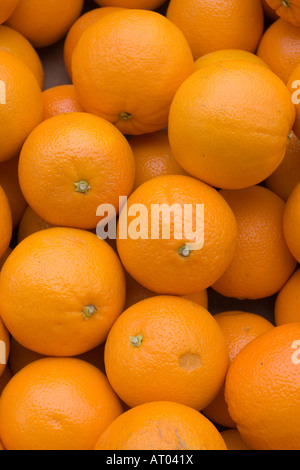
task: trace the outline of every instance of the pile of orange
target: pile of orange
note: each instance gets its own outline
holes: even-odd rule
[[[167,451],[230,450],[300,450],[299,426],[300,345],[300,0],[224,0],[212,3],[202,0],[1,0],[0,5],[0,450],[152,450]]]

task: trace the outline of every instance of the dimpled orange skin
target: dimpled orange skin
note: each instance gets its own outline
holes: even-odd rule
[[[293,71],[300,61],[300,31],[299,27],[293,25],[280,18],[269,26],[269,27],[265,32],[261,40],[257,51],[257,55],[268,64],[272,71],[286,84]]]
[[[113,388],[121,399],[132,408],[143,403],[161,400],[173,401],[200,410],[213,400],[221,387],[227,371],[229,362],[228,349],[220,327],[209,312],[203,307],[186,299],[173,296],[156,296],[139,302],[126,310],[116,321],[109,332],[106,342],[104,355],[106,374]],[[137,346],[133,341],[133,337],[141,341]]]
[[[0,331],[1,351],[1,355],[0,372],[0,376],[3,374],[6,367],[9,356],[10,346],[10,337],[9,333],[2,320],[0,318]]]
[[[41,89],[43,88],[44,78],[44,73],[43,66],[38,54],[34,48],[31,44],[25,37],[15,30],[6,26],[2,25],[0,27],[0,50],[7,52],[14,55],[26,64],[31,70],[36,77]]]
[[[268,5],[275,11],[278,16],[282,18],[286,21],[296,26],[300,26],[300,4],[299,0],[266,0],[267,5]]]
[[[3,267],[0,276],[0,314],[6,326],[14,338],[23,346],[38,353],[50,356],[72,356],[81,354],[95,347],[105,340],[108,332],[114,322],[123,309],[125,301],[125,276],[120,262],[116,254],[108,244],[90,232],[68,228],[53,228],[38,232],[26,238],[15,248]]]
[[[167,130],[162,130],[154,133],[137,136],[132,137],[129,142],[133,151],[135,159],[135,166],[136,168],[134,189],[135,189],[146,181],[155,177],[170,174],[177,174],[188,175],[180,166],[175,159],[172,153],[169,142]]]
[[[282,162],[276,170],[266,179],[265,183],[268,189],[274,192],[282,199],[286,202],[292,191],[299,182],[300,184],[300,141],[292,131],[291,138],[288,144],[285,156]]]
[[[300,437],[297,431],[300,425],[299,406],[300,373],[299,354],[300,323],[294,323],[276,327],[261,335],[246,346],[237,356],[229,368],[226,380],[225,396],[229,409],[230,414],[236,423],[241,436],[245,443],[255,450],[297,450],[300,446]]]
[[[1,24],[7,20],[11,15],[17,6],[19,2],[19,0],[1,0],[0,13],[0,24]]]
[[[102,8],[97,8],[86,13],[80,16],[75,22],[70,29],[66,37],[64,45],[64,60],[67,71],[70,77],[72,77],[72,56],[75,48],[81,36],[86,29],[97,21],[104,16],[108,14],[120,10],[116,7],[104,7]]]
[[[92,450],[99,436],[123,411],[120,401],[111,388],[105,376],[98,369],[84,361],[72,358],[45,358],[28,365],[13,377],[2,394],[0,402],[0,414],[1,418],[0,433],[2,442],[7,450]]]
[[[0,117],[0,139],[1,143],[0,154],[0,162],[5,161],[16,156],[20,151],[23,144],[30,132],[41,122],[43,110],[42,99],[42,93],[36,78],[26,65],[16,57],[9,53],[0,51],[0,80],[4,81],[5,87],[6,103],[3,105],[3,95],[1,92]]]
[[[7,25],[23,34],[36,48],[46,47],[51,45],[62,39],[72,25],[80,15],[83,7],[84,0],[65,0],[62,2],[59,0],[43,0],[43,3],[39,0],[20,0],[17,7],[6,23]]]
[[[222,190],[221,194],[232,209],[237,221],[239,233],[238,240],[238,247],[232,262],[225,272],[212,287],[219,293],[227,297],[254,299],[264,298],[276,294],[285,284],[296,268],[297,264],[288,247],[283,232],[283,219],[285,204],[277,195],[266,188],[259,186],[255,186],[238,191]]]
[[[286,203],[284,211],[283,222],[283,226],[284,236],[288,247],[290,251],[297,261],[300,262],[300,216],[299,212],[300,196],[300,183],[298,183],[290,195]]]
[[[194,69],[193,57],[186,39],[181,31],[162,14],[146,10],[124,9],[112,14],[107,15],[88,28],[82,35],[73,53],[72,72],[73,82],[78,94],[80,102],[87,111],[100,116],[115,124],[124,134],[134,135],[154,132],[167,126],[169,109],[177,89],[185,79],[193,73]]]
[[[54,227],[42,219],[32,210],[30,206],[28,206],[25,211],[20,221],[18,229],[18,244],[24,239],[30,235],[41,230],[49,229]]]
[[[240,49],[255,53],[259,41],[263,32],[264,19],[262,6],[260,0],[245,0],[241,2],[238,0],[227,0],[220,2],[200,2],[197,0],[171,0],[167,12],[167,17],[182,30],[187,38],[192,50],[195,59],[207,53],[223,49]]]
[[[244,60],[256,63],[264,66],[268,68],[268,65],[263,62],[258,56],[253,53],[247,51],[236,49],[225,49],[223,50],[217,51],[206,54],[202,56],[195,61],[195,70],[198,70],[208,65],[225,60]]]
[[[84,112],[84,110],[80,104],[74,87],[73,85],[61,85],[45,90],[43,93],[43,101],[44,107],[43,120],[49,119],[59,114],[69,113],[74,112]]]
[[[13,228],[12,227],[12,219],[11,210],[9,204],[8,199],[4,191],[0,185],[0,259],[4,255],[9,247],[11,241]]]
[[[140,301],[153,296],[158,295],[146,288],[141,285],[126,272],[126,302],[125,307],[126,309]],[[182,296],[187,299],[197,303],[207,309],[208,307],[208,295],[207,288],[201,291],[193,294]]]
[[[219,432],[213,424],[198,412],[193,409],[181,404],[169,402],[155,402],[153,403],[147,403],[134,408],[124,413],[113,422],[99,438],[95,447],[95,451],[108,450],[178,450],[182,451],[191,450],[228,450]]]
[[[227,60],[201,68],[187,79],[177,92],[171,106],[169,118],[169,138],[172,151],[176,160],[188,173],[215,187],[231,189],[238,189],[259,183],[271,174],[280,164],[285,154],[289,133],[293,126],[295,118],[295,110],[288,90],[279,78],[266,67],[247,61],[233,61]]]
[[[288,323],[300,322],[300,269],[297,269],[287,282],[283,287],[276,297],[274,313],[275,317],[275,322],[277,326]]]
[[[104,7],[115,7],[130,8],[149,9],[153,10],[157,8],[163,4],[165,0],[95,0],[98,5]]]
[[[237,240],[237,225],[232,212],[228,205],[215,189],[198,180],[187,176],[177,175],[168,175],[155,178],[146,182],[134,191],[128,199],[126,207],[122,210],[119,218],[117,230],[117,250],[126,271],[138,282],[148,289],[160,294],[187,295],[205,289],[215,282],[224,272],[232,260],[235,252]],[[186,224],[184,218],[177,224],[179,228],[178,233],[174,230],[174,214],[171,213],[171,224],[170,237],[168,232],[163,233],[163,229],[167,229],[169,217],[167,215],[159,218],[158,226],[159,232],[155,230],[157,217],[151,218],[151,204],[158,205],[166,204],[170,208],[176,203],[181,210],[181,217],[183,204],[189,204],[193,214],[185,212]],[[143,211],[140,218],[144,233],[142,238],[135,239],[135,233],[131,237],[132,223],[134,228],[136,216],[128,215],[126,229],[126,215],[134,204],[143,204]],[[202,248],[197,249],[197,243],[193,246],[190,241],[201,242],[202,224],[200,218],[196,224],[196,204],[204,204],[204,243]],[[192,250],[185,256],[181,251],[187,244]],[[189,234],[188,227],[193,225],[194,234]],[[153,234],[151,234],[151,225],[153,225]],[[162,227],[162,217],[164,222]]]
[[[18,164],[20,158],[16,157],[5,162],[0,163],[0,184],[4,190],[6,195],[7,196],[11,211],[13,223],[13,228],[16,229],[26,209],[27,205],[26,201],[21,191],[19,183],[18,174]]]
[[[101,220],[97,215],[98,206],[102,204],[110,204],[114,206],[115,210],[119,211],[119,196],[127,196],[131,193],[134,182],[135,165],[132,151],[125,137],[112,124],[97,116],[85,113],[75,112],[58,115],[45,121],[34,130],[26,141],[20,154],[19,171],[20,186],[25,198],[32,209],[43,219],[50,224],[57,226],[66,226],[84,229],[94,229]],[[85,189],[81,193],[79,185],[83,181]]]
[[[237,354],[250,342],[255,338],[274,327],[271,322],[259,315],[247,312],[239,311],[227,311],[213,315],[219,325],[225,338],[229,351],[230,364],[232,363]],[[202,411],[208,419],[224,427],[234,428],[237,426],[230,417],[224,395],[225,391],[225,382],[216,398]]]

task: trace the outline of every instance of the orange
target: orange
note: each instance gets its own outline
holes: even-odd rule
[[[139,186],[130,196],[119,217],[117,239],[117,249],[122,262],[127,272],[139,283],[148,289],[160,294],[188,295],[205,289],[214,283],[226,270],[234,256],[237,242],[237,226],[233,213],[224,199],[215,189],[196,179],[181,175],[168,175],[152,179]]]
[[[123,134],[110,123],[97,116],[85,113],[75,112],[58,115],[45,121],[35,128],[26,141],[21,152],[19,166],[19,176],[21,189],[27,202],[36,213],[49,224],[87,229],[95,228],[101,219],[97,216],[97,207],[102,204],[111,204],[117,212],[119,208],[119,196],[128,196],[131,192],[134,181],[134,157],[129,144]]]
[[[225,443],[219,432],[212,423],[199,413],[193,409],[181,404],[170,402],[155,402],[141,405],[124,413],[115,420],[98,439],[95,450],[179,450],[183,451],[192,450],[227,450]]]
[[[300,138],[300,103],[299,96],[300,74],[300,65],[298,65],[293,72],[289,78],[287,85],[288,88],[292,96],[292,100],[295,105],[296,111],[296,119],[294,125],[293,130],[297,137]]]
[[[300,0],[266,0],[267,5],[268,5],[275,11],[277,15],[293,25],[300,26]]]
[[[268,320],[259,315],[242,311],[227,311],[213,315],[219,325],[225,338],[229,351],[230,362],[232,363],[239,352],[250,342],[259,335],[274,327]],[[224,394],[225,390],[225,383],[217,396],[203,411],[206,417],[213,422],[225,427],[234,428],[235,424],[229,414]]]
[[[230,365],[226,380],[225,394],[231,417],[237,423],[237,427],[245,443],[255,450],[298,450],[300,446],[300,437],[298,431],[300,423],[299,408],[300,366],[299,354],[300,334],[300,322],[276,327],[264,333],[245,346]]]
[[[237,429],[228,429],[220,433],[225,442],[226,445],[229,451],[236,450],[252,450],[249,446],[245,444],[245,443],[242,439]]]
[[[17,227],[22,217],[27,206],[26,200],[23,195],[20,188],[18,176],[18,167],[19,159],[20,158],[16,157],[5,162],[0,163],[0,184],[5,192],[10,206],[13,222],[13,228]]]
[[[35,77],[28,67],[16,57],[9,53],[0,51],[0,139],[1,143],[0,154],[0,162],[10,159],[18,155],[25,140],[32,130],[41,122],[43,109],[42,100],[42,93],[38,83]]]
[[[60,114],[75,112],[84,112],[84,111],[78,100],[77,95],[75,89],[73,85],[62,85],[47,89],[43,93],[43,99],[44,109],[43,120],[45,120]]]
[[[7,450],[92,450],[99,436],[122,412],[122,407],[120,401],[111,388],[105,376],[98,369],[84,361],[72,358],[44,358],[28,365],[14,376],[10,381],[3,392],[0,401],[0,433],[2,442]]]
[[[208,53],[202,56],[195,61],[195,69],[198,70],[208,65],[216,63],[225,60],[244,60],[268,67],[258,56],[251,52],[237,49],[226,49],[220,50],[214,52]]]
[[[276,298],[274,314],[275,312],[275,322],[277,326],[288,323],[300,322],[300,269],[297,269],[280,291]]]
[[[212,287],[219,293],[227,297],[254,299],[269,297],[277,293],[287,281],[296,268],[297,263],[288,249],[283,232],[283,216],[285,204],[277,195],[266,188],[258,186],[236,191],[222,189],[221,193],[233,211],[238,225],[238,247],[232,262],[225,272]]]
[[[167,12],[167,17],[182,30],[189,42],[194,58],[196,59],[205,54],[223,49],[240,49],[255,53],[259,41],[263,33],[264,21],[263,9],[260,0],[244,0],[241,2],[238,0],[228,0],[220,2],[206,2],[195,0],[171,0]]]
[[[266,63],[267,63],[273,72],[286,83],[291,75],[293,71],[300,61],[300,28],[287,22],[282,19],[279,19],[268,27],[261,40],[256,54]]]
[[[300,184],[300,141],[292,131],[290,140],[287,147],[285,156],[282,162],[276,170],[267,178],[265,182],[267,187],[272,191],[276,193],[279,197],[285,201],[287,200],[292,191],[299,182]]]
[[[10,345],[10,336],[8,331],[0,317],[0,377],[4,372],[5,368],[6,368],[9,355]]]
[[[26,366],[32,362],[45,357],[47,357],[43,355],[35,352],[24,347],[16,341],[14,337],[11,337],[10,346],[9,365],[11,370],[14,375]],[[101,343],[100,345],[89,351],[80,355],[76,356],[76,358],[84,360],[95,366],[103,372],[105,372],[104,361],[104,347],[105,343]]]
[[[102,8],[97,8],[87,12],[78,18],[69,30],[65,40],[64,47],[64,60],[65,64],[69,77],[72,77],[72,56],[75,48],[81,36],[86,29],[97,21],[104,16],[112,12],[118,11],[120,9],[116,7],[104,7]]]
[[[15,56],[27,65],[29,69],[33,72],[42,90],[43,87],[44,79],[44,72],[42,63],[40,58],[38,54],[34,48],[31,44],[25,37],[15,30],[6,26],[2,25],[0,28],[0,50],[11,54]]]
[[[126,298],[125,309],[135,304],[140,301],[153,296],[158,295],[146,288],[141,285],[126,272]],[[207,309],[208,307],[208,295],[207,288],[203,290],[196,293],[187,295],[182,297],[187,298],[187,299],[197,303]]]
[[[43,0],[43,3],[39,0],[20,0],[17,7],[6,23],[7,25],[23,34],[34,46],[38,48],[52,45],[61,39],[67,33],[69,29],[79,16],[82,10],[84,0],[65,0],[62,2],[59,0]]]
[[[28,206],[25,211],[21,219],[18,229],[18,241],[19,243],[24,239],[30,235],[41,230],[52,228],[53,226],[42,219],[32,210],[30,206]]]
[[[157,8],[163,4],[165,0],[95,0],[98,5],[103,6],[123,7],[124,8],[148,9],[153,10]]]
[[[155,177],[165,175],[175,175],[179,174],[188,175],[180,166],[175,159],[172,153],[169,142],[167,130],[162,130],[154,133],[137,136],[132,137],[129,142],[133,151],[135,159],[135,169],[136,167],[134,190],[143,183]]]
[[[11,334],[23,347],[48,356],[72,356],[84,353],[94,348],[104,341],[110,328],[123,309],[125,302],[125,276],[120,262],[114,250],[106,243],[90,232],[71,228],[53,228],[35,233],[24,240],[14,249],[2,269],[0,277],[0,315]]]
[[[0,185],[0,260],[4,256],[10,244],[12,236],[12,217],[8,199],[4,191]]]
[[[295,121],[295,110],[288,90],[279,78],[266,67],[248,61],[226,60],[201,68],[185,81],[178,90],[171,106],[169,120],[169,140],[175,159],[189,174],[202,180],[213,186],[230,189],[239,189],[259,183],[271,174],[280,164],[285,154],[289,134]]]
[[[11,15],[17,6],[19,2],[19,0],[1,0],[0,13],[0,24],[1,24],[7,20]]]
[[[107,377],[118,396],[131,407],[154,401],[173,401],[200,410],[213,400],[223,383],[228,367],[228,349],[220,327],[210,313],[203,307],[186,299],[173,296],[157,296],[141,301],[125,310],[113,325],[106,340],[104,361]]]
[[[73,81],[80,101],[85,110],[102,117],[113,123],[125,134],[141,134],[154,132],[167,126],[169,109],[177,89],[186,78],[194,72],[194,66],[193,57],[186,39],[181,31],[170,21],[164,16],[156,12],[136,9],[123,9],[103,17],[83,33],[73,53],[72,70]]]
[[[283,226],[284,236],[288,247],[290,251],[296,260],[300,263],[300,215],[299,211],[300,203],[300,183],[298,183],[290,195],[287,201],[284,211],[283,222]]]

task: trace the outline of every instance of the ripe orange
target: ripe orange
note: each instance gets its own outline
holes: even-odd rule
[[[200,410],[213,400],[221,387],[228,368],[228,350],[221,329],[211,314],[203,307],[185,299],[173,296],[156,296],[139,302],[123,312],[113,325],[106,340],[104,360],[107,377],[118,396],[130,407],[153,401],[173,401]]]
[[[92,450],[99,436],[123,411],[120,401],[111,388],[105,376],[98,369],[84,361],[72,358],[44,358],[28,365],[14,376],[10,381],[3,392],[0,401],[0,433],[2,442],[7,450]]]
[[[274,314],[275,312],[275,322],[277,326],[282,325],[288,323],[300,322],[300,269],[297,269],[280,291],[276,298]]]
[[[8,331],[0,317],[0,377],[4,372],[5,368],[6,368],[9,355],[10,345],[10,336]]]
[[[1,0],[0,11],[0,24],[1,24],[7,20],[11,15],[17,6],[19,2],[19,0]]]
[[[7,197],[4,191],[0,185],[0,260],[4,256],[10,244],[12,236],[12,218],[11,211]]]
[[[277,15],[285,20],[290,23],[296,26],[300,26],[300,4],[299,0],[266,0],[267,5],[268,5],[275,11]]]
[[[266,331],[270,330],[274,326],[270,322],[261,316],[256,314],[240,311],[227,311],[213,315],[219,325],[225,338],[229,351],[230,364],[231,364],[239,352],[252,340]],[[229,414],[227,405],[225,401],[225,381],[224,384],[217,396],[203,411],[206,417],[213,422],[224,427],[233,428],[236,426]]]
[[[291,75],[293,71],[300,61],[300,28],[287,22],[282,19],[278,19],[266,30],[261,40],[256,54],[266,63],[267,63],[273,72],[286,83]]]
[[[11,54],[15,56],[27,65],[29,69],[33,72],[42,90],[43,87],[44,79],[44,72],[42,63],[40,58],[38,54],[34,48],[31,44],[25,37],[15,30],[6,26],[2,25],[0,28],[0,50]]]
[[[17,228],[27,206],[26,201],[21,191],[19,183],[18,174],[18,167],[19,159],[20,158],[16,157],[5,162],[0,163],[0,184],[5,192],[8,199],[9,204],[11,211],[13,223],[13,229]]]
[[[124,413],[115,420],[98,439],[95,449],[99,451],[104,450],[179,450],[183,451],[190,450],[227,450],[224,441],[219,432],[211,422],[198,412],[193,409],[181,404],[169,402],[156,402],[152,403],[147,403],[136,407]]]
[[[213,186],[231,189],[238,189],[259,183],[271,174],[280,164],[286,151],[288,136],[295,119],[295,111],[289,92],[280,79],[266,67],[248,61],[226,60],[201,68],[185,81],[178,90],[171,106],[169,120],[169,135],[170,143],[175,159],[189,174],[202,180]]]
[[[231,417],[236,423],[242,438],[248,446],[256,450],[297,450],[300,446],[300,437],[297,431],[300,425],[299,404],[300,372],[299,347],[300,341],[300,322],[276,327],[261,335],[248,344],[237,356],[229,368],[226,380],[225,394]]]
[[[300,263],[300,215],[299,211],[300,203],[300,183],[298,183],[290,195],[287,201],[284,211],[283,222],[283,226],[284,236],[288,247],[290,251],[296,260]]]
[[[12,252],[2,269],[0,279],[0,314],[6,326],[14,338],[23,346],[38,353],[50,356],[74,356],[90,350],[105,340],[108,332],[118,315],[122,312],[125,302],[125,276],[120,262],[114,250],[105,242],[90,232],[71,228],[54,228],[38,232],[26,238]]]
[[[193,58],[188,44],[183,34],[174,24],[161,14],[150,11],[134,9],[124,9],[107,15],[88,28],[82,35],[73,53],[72,72],[73,81],[81,103],[87,111],[100,116],[115,124],[125,134],[143,134],[157,131],[167,126],[169,109],[176,91],[181,84],[194,70]]]
[[[30,206],[39,216],[50,224],[57,226],[67,226],[88,229],[95,228],[101,219],[97,215],[97,207],[102,204],[111,204],[118,213],[119,207],[119,196],[126,196],[130,194],[134,181],[134,158],[131,148],[123,134],[110,123],[99,117],[85,113],[76,112],[56,116],[43,122],[31,134],[26,141],[21,152],[19,166],[19,173],[20,185],[25,198]]]
[[[134,190],[143,183],[155,177],[165,175],[188,175],[180,166],[175,159],[172,153],[169,142],[167,130],[162,130],[154,133],[137,136],[132,137],[129,142],[133,151],[135,159],[135,169],[136,167]]]
[[[237,429],[228,429],[220,433],[225,442],[226,445],[228,450],[232,451],[233,450],[252,450],[242,439]]]
[[[164,0],[95,0],[96,3],[101,6],[110,6],[126,8],[145,9],[147,9],[154,10],[160,6],[164,3]]]
[[[227,297],[254,299],[264,298],[275,294],[282,288],[294,271],[297,264],[287,246],[283,232],[283,216],[285,204],[277,195],[266,188],[259,186],[255,186],[237,191],[229,190],[222,190],[221,194],[229,204],[236,218],[238,227],[238,247],[232,262],[221,278],[212,286],[217,292]]]
[[[185,295],[194,293],[207,288],[221,276],[232,260],[236,249],[237,233],[237,227],[233,213],[224,199],[215,189],[196,179],[181,175],[168,175],[155,178],[144,183],[131,194],[119,217],[117,239],[117,249],[122,262],[126,270],[135,280],[148,289],[161,294]],[[202,207],[205,213],[202,218]],[[203,234],[203,222],[205,227]]]
[[[99,19],[108,14],[120,10],[116,7],[104,7],[102,8],[97,8],[86,13],[80,16],[75,22],[69,30],[65,40],[64,47],[64,60],[65,64],[69,77],[72,77],[72,57],[74,50],[77,45],[80,38],[85,30],[90,26],[98,21]]]
[[[265,182],[267,187],[285,201],[287,200],[292,191],[299,182],[300,184],[300,141],[292,131],[290,140],[287,147],[285,156],[282,162],[276,170],[267,178]]]
[[[259,41],[263,33],[264,21],[263,9],[260,0],[244,0],[241,2],[238,0],[228,0],[221,2],[203,2],[196,0],[171,0],[167,12],[167,17],[180,28],[187,38],[193,53],[195,59],[207,53],[223,49],[240,49],[255,53]]]
[[[300,138],[300,104],[299,95],[300,73],[300,66],[298,65],[293,72],[289,78],[288,83],[287,81],[287,86],[292,96],[292,100],[295,105],[296,111],[296,119],[294,125],[293,130],[297,137]]]
[[[0,139],[1,143],[0,152],[0,162],[16,157],[29,133],[42,121],[42,93],[38,83],[35,77],[28,67],[16,57],[9,53],[0,51]]]
[[[6,24],[12,28],[18,31],[22,34],[37,48],[48,46],[53,44],[60,40],[67,32],[72,25],[80,15],[83,7],[84,0],[65,0],[62,2],[59,0],[28,0],[19,0],[18,6],[8,20]]]
[[[18,229],[18,244],[24,239],[30,235],[41,230],[52,228],[53,226],[42,219],[32,210],[28,205],[20,221]]]
[[[268,65],[263,62],[258,56],[253,53],[246,51],[238,49],[225,49],[223,50],[219,50],[214,52],[208,53],[198,58],[195,62],[195,69],[198,70],[208,65],[216,63],[225,60],[244,60],[268,67]]]
[[[75,112],[84,112],[84,111],[78,100],[77,95],[75,89],[73,85],[62,85],[47,89],[43,93],[43,103],[44,107],[43,120],[45,120],[60,114]]]
[[[157,294],[144,287],[140,284],[127,273],[126,274],[126,300],[125,307],[126,309],[131,306],[142,300],[155,296],[159,294]],[[182,297],[197,303],[207,309],[208,307],[208,295],[207,289],[202,290],[196,293],[187,295]]]
[[[14,337],[11,337],[10,345],[9,364],[11,370],[14,375],[26,366],[36,360],[41,359],[46,357],[46,356],[33,351],[26,348],[16,341]],[[105,373],[104,360],[104,347],[105,343],[101,343],[100,345],[93,349],[77,356],[76,357],[77,359],[81,359],[93,365]]]

